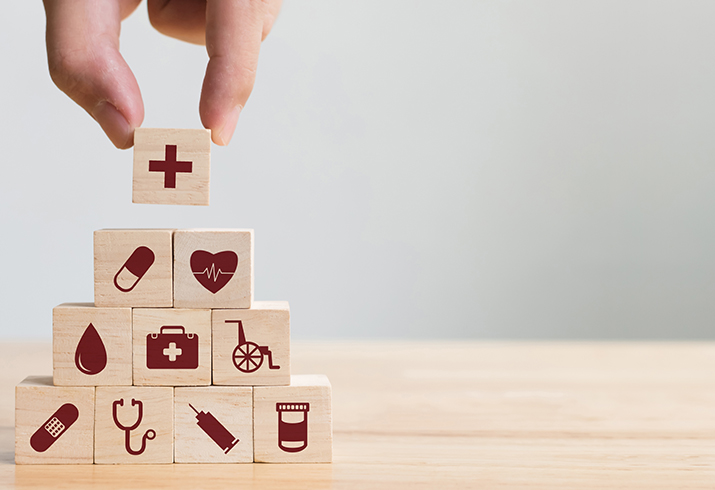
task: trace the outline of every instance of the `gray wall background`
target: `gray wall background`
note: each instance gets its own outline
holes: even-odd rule
[[[131,205],[131,151],[116,151],[88,116],[53,86],[46,69],[42,2],[8,2],[0,19],[2,175],[0,179],[0,252],[3,264],[0,285],[0,338],[51,338],[51,308],[62,301],[92,301],[92,231],[104,227],[250,227],[256,229],[256,298],[291,301],[293,338],[527,338],[548,339],[715,338],[715,29],[714,1],[417,1],[287,1],[271,36],[264,42],[256,87],[229,148],[213,147],[210,208]],[[197,106],[206,60],[205,49],[164,38],[150,28],[143,5],[123,26],[122,51],[135,72],[145,98],[146,127],[200,127]]]

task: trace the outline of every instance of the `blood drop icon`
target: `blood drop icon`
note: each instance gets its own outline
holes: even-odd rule
[[[101,338],[91,322],[84,332],[76,348],[75,357],[75,366],[83,373],[89,375],[94,375],[99,373],[106,367],[107,359],[107,352]]]

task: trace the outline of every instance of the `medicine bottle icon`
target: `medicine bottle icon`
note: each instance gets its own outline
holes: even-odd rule
[[[147,272],[154,262],[155,256],[152,250],[145,246],[141,246],[136,248],[119,270],[114,277],[114,284],[116,288],[123,292],[131,292],[137,284]]]
[[[305,449],[308,444],[308,414],[310,407],[309,403],[277,403],[276,408],[278,415],[278,445],[280,449],[286,452],[299,452]]]

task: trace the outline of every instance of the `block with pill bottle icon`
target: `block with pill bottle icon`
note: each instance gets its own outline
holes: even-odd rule
[[[328,463],[332,461],[332,387],[326,375],[292,375],[290,385],[286,386],[254,386],[254,461],[269,463]]]
[[[102,229],[94,232],[94,304],[99,307],[173,307],[173,229]]]
[[[95,387],[85,387],[54,386],[51,376],[29,376],[15,387],[15,460],[17,464],[92,464],[94,455],[94,417]]]

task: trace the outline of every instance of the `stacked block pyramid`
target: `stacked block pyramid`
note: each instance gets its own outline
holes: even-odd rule
[[[16,435],[15,458],[17,464],[130,464],[169,463],[332,462],[331,385],[325,375],[292,375],[290,353],[290,311],[287,301],[253,301],[253,229],[174,230],[166,229],[105,229],[94,232],[94,303],[64,303],[53,309],[53,376],[30,376],[16,386]]]

